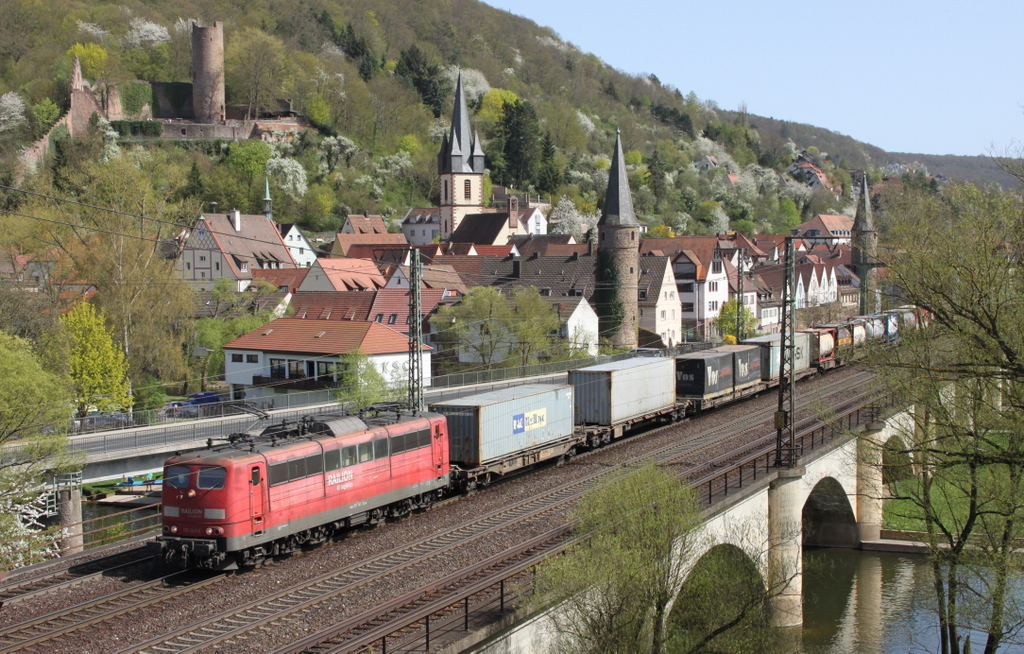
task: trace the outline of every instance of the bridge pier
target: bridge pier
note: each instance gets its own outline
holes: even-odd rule
[[[771,482],[768,489],[768,532],[769,539],[768,562],[768,582],[771,599],[771,622],[778,627],[801,627],[803,623],[802,602],[802,514],[804,501],[803,486],[804,466],[778,470],[776,479]]]
[[[859,435],[857,445],[857,487],[856,491],[858,540],[862,542],[879,540],[883,516],[883,484],[882,459],[883,435],[887,427],[886,422],[873,422],[868,424],[866,430]]]
[[[82,488],[78,485],[60,487],[57,492],[57,510],[59,522],[64,529],[64,535],[61,540],[60,545],[63,557],[83,551],[84,547],[84,541],[82,521]]]

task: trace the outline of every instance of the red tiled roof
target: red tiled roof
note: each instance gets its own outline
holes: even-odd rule
[[[262,351],[322,355],[337,355],[346,354],[357,350],[366,355],[407,353],[409,345],[408,337],[383,325],[373,322],[339,321],[315,321],[292,318],[279,318],[227,344],[224,348]],[[430,350],[428,346],[423,345],[421,349]]]
[[[375,300],[369,312],[367,319],[384,324],[403,333],[409,333],[409,292],[404,289],[382,289],[376,293]],[[421,308],[421,317],[429,316],[443,297],[444,291],[440,289],[422,289],[420,294]]]
[[[375,298],[375,293],[360,291],[325,292],[311,291],[300,291],[293,295],[290,305],[294,310],[292,317],[297,319],[346,321],[364,321],[368,319],[369,312]]]
[[[339,291],[366,290],[374,290],[384,286],[386,281],[374,262],[365,259],[346,258],[342,259],[318,259],[310,270],[314,271],[319,267],[324,273],[334,288]]]
[[[354,234],[387,234],[387,228],[382,215],[356,214],[349,214],[347,217],[347,222]]]
[[[295,268],[291,269],[259,269],[252,271],[253,279],[264,279],[279,288],[286,287],[288,292],[294,293],[305,277],[309,269],[307,268]]]
[[[393,247],[397,245],[408,245],[406,238],[403,234],[375,234],[371,233],[367,234],[356,234],[338,233],[331,250],[331,256],[348,256],[348,252],[351,246],[358,244],[365,245],[375,245],[387,247]]]

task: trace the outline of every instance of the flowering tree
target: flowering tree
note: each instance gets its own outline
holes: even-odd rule
[[[170,41],[170,35],[168,30],[161,25],[154,23],[142,18],[133,18],[129,24],[130,30],[123,40],[123,44],[125,48],[131,48],[150,47]]]
[[[0,96],[0,133],[7,132],[12,130],[26,123],[25,104],[18,93],[14,92],[9,92]]]
[[[276,181],[279,187],[292,197],[298,199],[305,195],[307,188],[307,179],[305,169],[296,159],[281,157],[273,157],[266,161],[266,172],[268,176]]]

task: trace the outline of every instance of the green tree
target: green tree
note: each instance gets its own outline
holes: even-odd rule
[[[888,194],[884,202],[885,248],[879,249],[888,282],[901,294],[891,301],[914,304],[932,317],[926,330],[901,330],[900,347],[877,351],[874,361],[887,390],[902,406],[914,406],[914,423],[885,448],[869,439],[865,444],[882,463],[912,461],[913,476],[888,475],[890,503],[901,517],[918,521],[930,550],[934,598],[943,654],[960,653],[965,630],[973,629],[986,635],[985,652],[995,652],[1020,629],[1017,617],[1024,609],[1018,593],[1009,590],[1018,584],[1022,573],[1019,543],[1024,534],[1024,393],[1020,382],[1024,377],[1024,307],[1019,300],[1024,291],[1019,252],[1024,239],[1024,206],[1019,197],[966,185],[952,185],[942,195],[925,185]]]
[[[555,193],[563,182],[564,172],[556,160],[556,149],[549,133],[545,133],[540,150],[540,166],[536,183],[538,190],[549,195]]]
[[[454,346],[470,353],[488,370],[504,359],[509,349],[511,338],[509,323],[511,312],[508,301],[496,288],[485,286],[478,286],[470,289],[457,305],[441,307],[438,312],[438,322],[442,338]]]
[[[560,609],[551,613],[553,623],[567,652],[600,652],[608,654],[665,651],[667,613],[675,592],[683,581],[688,561],[695,560],[703,544],[701,514],[690,487],[651,463],[638,469],[621,471],[614,480],[586,494],[573,514],[581,541],[561,556],[547,560],[537,572],[538,602],[545,606],[558,603]]]
[[[731,336],[735,339],[739,339],[738,326],[744,338],[749,337],[757,327],[757,318],[751,310],[740,304],[737,298],[733,298],[723,304],[718,315],[713,322],[715,326],[723,336]]]
[[[32,106],[32,113],[34,128],[34,133],[37,138],[43,136],[60,116],[60,108],[49,98],[45,98]]]
[[[130,405],[130,389],[127,376],[128,366],[123,353],[117,348],[106,327],[102,313],[97,313],[91,303],[81,302],[62,318],[62,324],[73,342],[69,362],[69,374],[75,390],[75,402],[79,416],[84,416],[94,407],[99,410],[126,410]]]
[[[423,103],[431,109],[435,118],[440,117],[443,109],[447,88],[445,81],[442,76],[440,66],[429,61],[426,55],[414,44],[402,51],[395,70],[395,74],[404,79],[417,91]]]
[[[81,66],[82,73],[85,78],[93,81],[106,77],[108,73],[108,66],[109,54],[105,49],[94,43],[76,43],[66,51],[65,57],[69,73],[74,59],[77,55]]]
[[[531,103],[525,100],[517,100],[505,104],[501,121],[501,130],[504,142],[503,151],[505,166],[503,182],[517,188],[523,188],[534,180],[540,152],[540,138],[539,121],[536,111]]]
[[[5,543],[5,550],[27,547],[33,548],[45,546],[26,529],[21,516],[41,495],[43,478],[48,475],[70,472],[81,467],[81,457],[69,450],[66,431],[70,421],[73,395],[68,381],[43,368],[26,339],[0,332],[0,365],[4,371],[0,384],[0,497],[0,541]],[[10,564],[26,558],[22,553],[14,552],[3,563]],[[14,538],[22,538],[20,542],[10,542]]]
[[[230,43],[225,54],[226,76],[226,89],[235,102],[245,102],[247,120],[257,117],[260,111],[270,107],[280,90],[286,72],[287,54],[283,42],[276,37],[256,28],[248,27],[237,33]]]
[[[360,409],[378,403],[397,400],[404,389],[397,388],[389,384],[383,375],[366,354],[356,351],[339,356],[339,389],[333,394],[336,400],[352,409]]]
[[[552,305],[540,297],[537,287],[516,287],[511,294],[510,299],[512,314],[510,318],[510,332],[515,346],[516,364],[524,366],[539,357],[549,357],[554,339],[560,325],[560,320]]]

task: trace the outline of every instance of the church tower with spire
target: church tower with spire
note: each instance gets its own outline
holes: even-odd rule
[[[863,172],[861,202],[856,213],[853,230],[852,264],[860,278],[861,288],[860,313],[865,314],[881,312],[881,290],[878,282],[877,259],[878,235],[873,218],[867,172]]]
[[[608,336],[613,346],[622,349],[637,348],[639,259],[639,241],[640,225],[635,215],[622,150],[621,137],[617,135],[603,211],[597,226],[598,236],[597,278],[598,282],[596,308],[601,321],[601,334]]]
[[[483,189],[484,155],[479,135],[472,132],[469,120],[469,114],[460,72],[457,81],[450,133],[444,140],[438,156],[438,171],[440,179],[440,235],[442,240],[449,238],[465,215],[482,212],[484,207]]]

